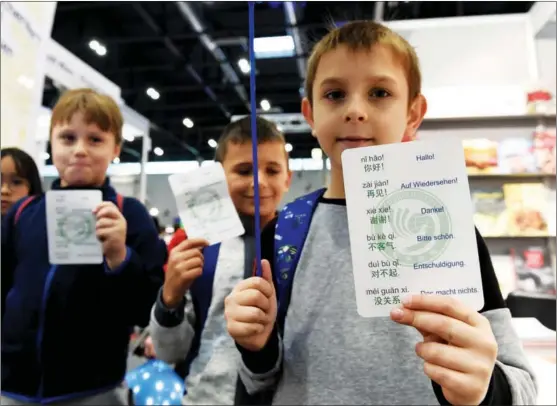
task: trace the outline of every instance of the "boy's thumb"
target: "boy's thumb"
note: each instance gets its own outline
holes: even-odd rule
[[[273,278],[269,261],[265,259],[263,259],[261,263],[262,273],[262,278],[269,282],[269,283],[273,284]]]

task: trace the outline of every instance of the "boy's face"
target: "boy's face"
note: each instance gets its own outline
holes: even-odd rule
[[[53,163],[60,175],[62,186],[101,186],[105,179],[108,166],[120,153],[120,146],[116,144],[115,135],[110,132],[104,132],[94,123],[86,124],[82,113],[75,113],[69,122],[56,124],[52,129],[51,146]]]
[[[344,149],[400,142],[404,136],[413,136],[424,117],[426,110],[426,101],[421,95],[408,107],[409,89],[404,67],[388,47],[376,45],[369,51],[353,51],[343,45],[323,55],[319,62],[313,86],[313,107],[307,98],[302,101],[302,111],[324,151],[329,157],[333,167],[341,167],[341,154]]]
[[[288,169],[284,144],[279,142],[266,142],[258,145],[258,170],[260,197],[260,216],[264,222],[268,221],[273,218],[283,196],[290,186],[291,174]],[[246,142],[241,144],[229,143],[223,162],[223,165],[227,180],[230,195],[236,208],[240,213],[251,216],[255,215],[254,192],[254,182],[252,150],[252,142]]]

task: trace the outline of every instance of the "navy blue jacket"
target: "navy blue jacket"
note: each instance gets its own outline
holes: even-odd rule
[[[127,221],[127,257],[118,269],[110,270],[104,265],[72,265],[54,266],[49,263],[46,227],[45,195],[34,199],[23,211],[14,227],[14,216],[21,201],[2,219],[1,252],[2,327],[1,332],[1,382],[2,394],[25,402],[48,403],[93,395],[119,385],[125,377],[129,339],[134,326],[148,326],[150,312],[164,279],[163,267],[167,254],[166,245],[159,238],[153,222],[144,205],[134,198],[124,198],[123,214]],[[116,193],[107,180],[102,188],[103,200],[116,203]],[[59,180],[52,185],[52,189],[61,189]]]

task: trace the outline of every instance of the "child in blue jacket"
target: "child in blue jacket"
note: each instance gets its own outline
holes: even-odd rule
[[[53,162],[60,176],[52,185],[52,190],[101,190],[104,201],[93,211],[96,217],[96,236],[102,244],[104,263],[97,265],[53,265],[49,263],[45,195],[20,200],[3,218],[1,247],[2,281],[2,404],[39,404],[65,402],[73,404],[128,404],[126,391],[121,384],[126,372],[129,338],[134,326],[146,326],[149,321],[150,311],[163,280],[163,265],[166,259],[166,249],[145,207],[137,199],[119,196],[109,182],[106,172],[111,161],[121,153],[123,119],[119,107],[112,99],[88,89],[79,89],[64,93],[53,110],[50,133]]]

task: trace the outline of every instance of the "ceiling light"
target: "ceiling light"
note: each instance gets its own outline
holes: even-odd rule
[[[155,89],[151,87],[146,90],[146,94],[154,100],[158,100],[160,97],[160,93],[155,90]]]
[[[91,40],[89,43],[89,45],[90,49],[95,50],[100,46],[100,43],[96,40]]]
[[[89,45],[90,49],[94,50],[99,56],[103,56],[106,55],[107,51],[106,47],[96,40],[91,40],[89,43]]]
[[[214,139],[209,139],[208,141],[208,145],[212,148],[216,148],[218,144],[217,143]]]
[[[136,138],[132,135],[128,134],[124,134],[123,137],[126,141],[131,142],[133,142],[135,139]]]
[[[188,118],[184,118],[182,123],[183,123],[184,126],[188,128],[192,128],[194,125],[193,121],[192,120]]]
[[[154,154],[158,156],[162,156],[164,153],[164,152],[160,147],[156,147],[155,149],[154,147]]]
[[[271,37],[264,37],[254,38],[254,53],[257,58],[266,58],[291,57],[295,55],[295,44],[292,36],[275,36]]]
[[[266,111],[270,110],[271,106],[269,101],[265,99],[263,99],[260,103],[261,108],[265,111]]]
[[[250,72],[250,65],[247,59],[243,58],[238,61],[238,66],[242,72],[242,73],[247,74]]]
[[[293,148],[292,144],[288,143],[285,144],[285,150],[288,152],[290,152],[294,149]]]
[[[50,154],[47,152],[43,152],[41,155],[42,159],[46,161],[47,160],[50,158]]]
[[[121,158],[118,157],[114,158],[113,162],[114,164],[118,164],[120,163],[120,159]]]
[[[158,216],[159,215],[159,211],[158,208],[154,207],[149,210],[149,214],[154,217]]]

